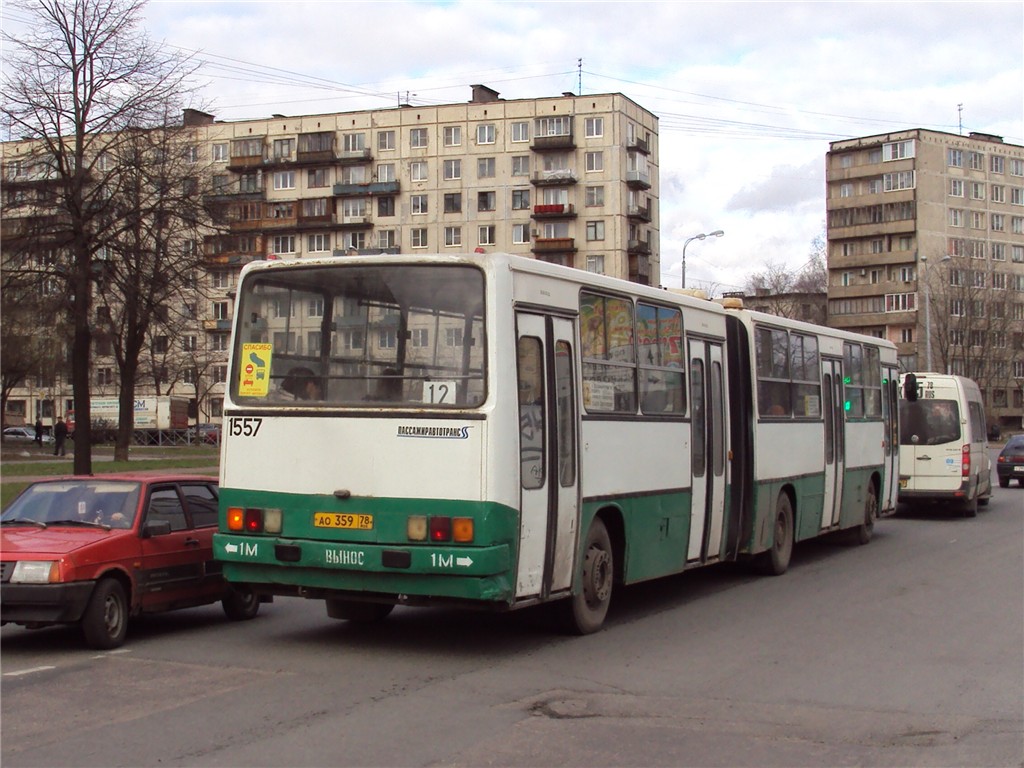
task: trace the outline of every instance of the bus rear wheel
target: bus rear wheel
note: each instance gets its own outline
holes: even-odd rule
[[[340,599],[326,599],[327,614],[329,618],[344,620],[360,623],[372,623],[384,620],[394,610],[394,604],[389,604],[355,601]]]
[[[794,534],[794,518],[791,501],[787,493],[783,491],[779,494],[776,505],[774,532],[771,548],[762,554],[759,565],[762,572],[768,575],[783,575],[788,569],[793,548]]]
[[[592,522],[586,538],[581,582],[580,587],[570,600],[569,623],[570,630],[576,634],[583,635],[595,632],[601,628],[606,617],[612,596],[614,576],[614,565],[612,545],[606,526],[598,517]]]
[[[877,518],[878,506],[877,493],[873,483],[869,483],[864,512],[864,519],[862,523],[853,530],[853,540],[856,544],[863,545],[869,543],[873,536],[874,525]]]

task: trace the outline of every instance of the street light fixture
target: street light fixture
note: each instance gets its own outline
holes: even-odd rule
[[[925,323],[926,347],[926,370],[930,372],[933,371],[932,362],[932,339],[931,316],[931,300],[930,283],[927,266],[928,262],[927,255],[922,253],[920,260],[923,266],[922,270],[923,274],[919,278],[924,280]],[[940,263],[951,261],[951,256],[947,254],[941,258]]]
[[[709,237],[722,237],[725,233],[721,230],[716,230],[709,233],[703,233],[689,237],[684,242],[682,253],[681,276],[681,288],[686,289],[686,249],[690,242],[694,240],[703,240]]]

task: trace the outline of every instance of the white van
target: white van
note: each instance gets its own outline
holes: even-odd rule
[[[922,372],[901,374],[899,409],[900,435],[900,486],[897,499],[902,503],[946,501],[956,503],[969,518],[977,515],[978,504],[987,505],[992,491],[991,464],[987,443],[986,422],[981,391],[974,381],[960,376]]]

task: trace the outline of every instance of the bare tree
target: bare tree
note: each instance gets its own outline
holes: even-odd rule
[[[75,473],[91,474],[90,421],[90,362],[91,358],[93,290],[102,269],[95,267],[99,251],[117,242],[124,226],[115,214],[115,201],[133,177],[107,165],[111,156],[118,156],[120,144],[133,142],[136,130],[167,126],[167,117],[191,97],[195,89],[187,83],[195,68],[187,59],[151,43],[139,29],[144,1],[136,0],[18,0],[12,4],[32,17],[26,33],[16,38],[4,33],[7,46],[1,108],[6,134],[22,137],[19,161],[39,169],[49,183],[48,216],[45,237],[60,244],[59,257],[62,261],[52,277],[61,281],[72,328],[71,359],[76,421]]]

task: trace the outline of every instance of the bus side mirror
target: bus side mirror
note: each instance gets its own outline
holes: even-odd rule
[[[912,372],[904,377],[903,388],[903,393],[904,399],[910,402],[915,402],[918,398],[918,385],[916,377]]]

